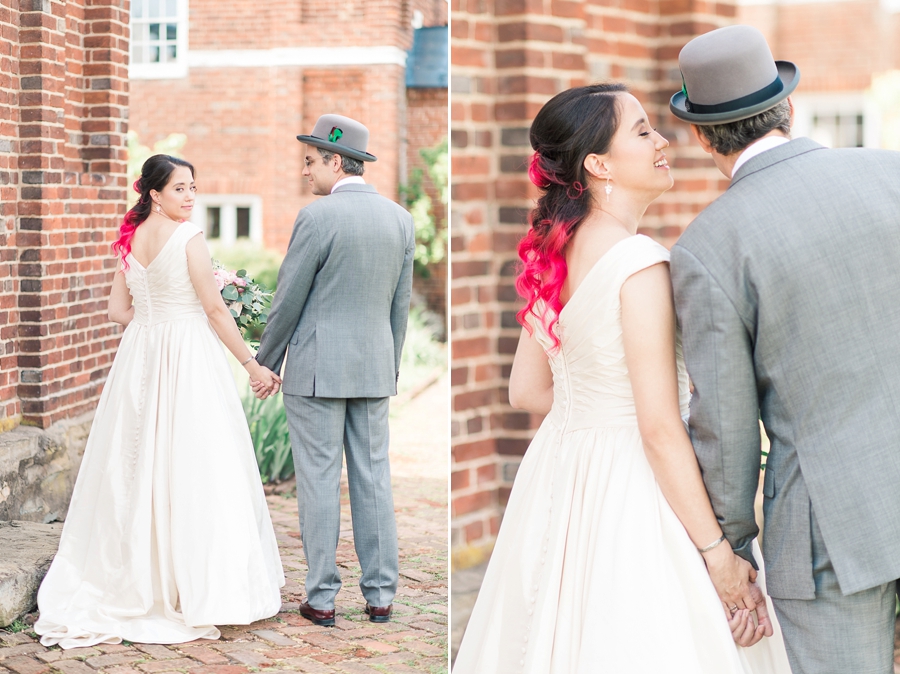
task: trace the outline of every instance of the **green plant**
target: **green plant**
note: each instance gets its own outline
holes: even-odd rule
[[[3,629],[3,631],[10,633],[17,633],[25,631],[31,627],[21,619],[17,619]]]
[[[250,431],[258,466],[263,483],[283,481],[295,475],[287,420],[281,393],[261,401],[248,389],[242,398],[242,402]]]
[[[138,134],[134,131],[128,131],[126,138],[127,146],[127,161],[128,181],[131,185],[140,175],[142,165],[149,157],[155,154],[166,154],[171,156],[182,157],[181,152],[187,141],[187,136],[182,133],[171,133],[165,138],[155,143],[152,149],[140,143]]]
[[[442,261],[446,256],[446,222],[437,223],[433,215],[432,200],[423,187],[424,172],[417,168],[411,172],[408,184],[400,186],[400,193],[407,208],[413,216],[416,238],[416,247],[414,261],[415,274],[424,277],[430,276],[429,265]],[[438,191],[439,198],[446,208],[449,192],[449,157],[446,136],[436,147],[420,149],[420,154],[425,161],[430,180]]]

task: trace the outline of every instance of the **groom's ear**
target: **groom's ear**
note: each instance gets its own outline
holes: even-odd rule
[[[608,169],[602,157],[599,155],[591,153],[586,156],[583,163],[584,168],[590,176],[604,181],[609,175]]]
[[[691,132],[702,148],[707,153],[712,153],[713,149],[712,145],[697,125],[691,124],[690,127]]]

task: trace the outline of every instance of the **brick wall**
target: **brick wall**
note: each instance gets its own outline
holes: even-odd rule
[[[19,86],[19,0],[0,0],[0,431],[7,430],[15,423],[21,413],[21,406],[18,396],[18,327],[19,315],[17,299],[19,288],[16,241],[16,220],[18,189],[18,162],[13,150],[18,151],[18,133],[19,115],[17,105]]]
[[[365,123],[371,131],[369,151],[379,159],[366,167],[366,179],[388,198],[398,199],[398,185],[406,178],[408,157],[419,150],[407,137],[409,110],[402,66],[381,65],[190,68],[187,78],[131,81],[131,128],[139,134],[140,142],[149,146],[173,132],[183,132],[189,137],[182,154],[196,165],[199,191],[206,193],[261,195],[265,246],[284,252],[297,211],[314,199],[301,175],[303,145],[294,139],[297,134],[309,133],[319,115],[329,112],[350,116]],[[336,5],[328,0],[291,0],[280,3],[254,3],[214,0],[190,0],[189,50],[372,47],[393,46],[404,51],[412,45],[412,10],[422,10],[427,25],[446,23],[447,12],[445,0],[353,0]],[[430,124],[436,121],[425,102],[420,118]],[[445,135],[447,125],[445,116],[438,131]]]
[[[694,0],[621,0],[613,4],[602,0],[451,0],[452,89],[451,114],[452,180],[451,235],[452,432],[451,518],[454,565],[460,568],[480,560],[491,547],[518,464],[538,420],[508,407],[507,381],[520,329],[514,318],[520,304],[514,288],[517,240],[525,233],[526,215],[538,191],[527,180],[526,161],[531,152],[528,137],[529,122],[547,99],[565,88],[608,79],[626,81],[672,146],[668,152],[677,186],[646,213],[642,231],[670,245],[684,226],[726,185],[710,160],[689,142],[687,128],[667,113],[668,97],[681,86],[676,55],[692,36],[734,21],[735,5]]]
[[[872,74],[900,68],[900,12],[889,12],[880,0],[859,0],[850,2],[841,2],[744,5],[739,7],[738,22],[754,25],[764,33],[776,56],[796,62],[801,72],[801,82],[796,93],[813,92],[841,92],[864,91],[870,87]]]
[[[108,248],[124,213],[125,163],[124,138],[128,106],[127,57],[127,11],[118,0],[0,0],[0,29],[3,39],[0,60],[0,94],[5,98],[0,115],[0,188],[3,194],[0,227],[0,283],[4,284],[0,307],[0,416],[11,418],[21,413],[25,422],[43,427],[93,410],[111,363],[120,331],[106,319],[106,302],[115,266]]]

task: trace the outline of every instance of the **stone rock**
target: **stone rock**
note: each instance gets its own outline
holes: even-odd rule
[[[37,591],[57,551],[63,523],[46,524],[22,521],[0,522],[0,628],[7,626],[35,607]]]
[[[0,521],[20,520],[46,523],[64,519],[93,418],[92,412],[73,419],[61,421],[44,430],[33,427],[21,426],[0,434]]]

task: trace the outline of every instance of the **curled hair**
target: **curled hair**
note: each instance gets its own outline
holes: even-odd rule
[[[119,230],[119,237],[112,245],[113,252],[121,258],[124,271],[130,267],[125,257],[131,252],[131,242],[137,227],[149,217],[152,207],[151,190],[161,192],[168,183],[174,170],[178,166],[186,166],[194,176],[194,167],[185,160],[167,155],[160,154],[152,156],[145,161],[141,170],[141,175],[133,185],[133,189],[140,194],[138,201],[126,214]]]
[[[790,105],[786,99],[771,108],[751,117],[733,122],[713,125],[697,125],[701,132],[716,152],[723,155],[731,155],[742,151],[754,142],[772,131],[777,129],[790,138],[791,112]]]
[[[543,191],[529,217],[529,231],[517,246],[522,268],[516,280],[516,288],[527,304],[517,313],[517,320],[531,333],[531,326],[526,320],[529,314],[540,320],[556,346],[560,340],[553,329],[562,308],[560,294],[567,275],[567,267],[564,254],[565,248],[574,233],[590,212],[592,205],[584,161],[588,154],[606,154],[619,123],[618,93],[628,92],[623,84],[611,83],[593,85],[569,89],[550,99],[537,114],[530,130],[530,141],[534,151],[528,173],[532,182]]]

